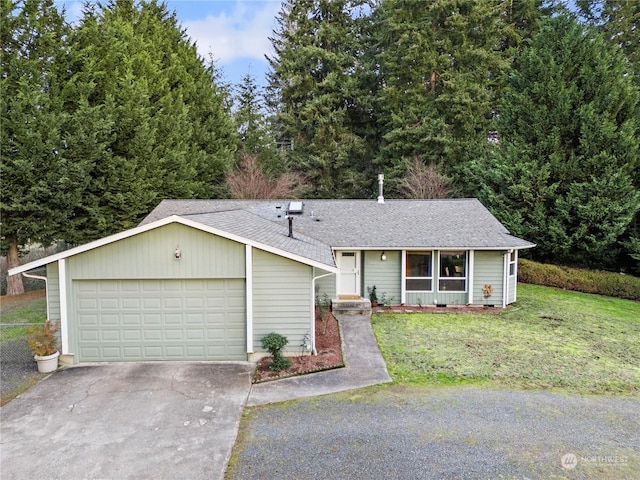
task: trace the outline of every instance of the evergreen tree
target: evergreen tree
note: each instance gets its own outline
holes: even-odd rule
[[[532,254],[541,260],[590,266],[611,266],[618,252],[618,241],[640,209],[640,194],[633,180],[638,178],[640,164],[638,91],[629,73],[629,66],[620,50],[613,47],[591,29],[582,27],[567,14],[542,22],[540,31],[517,56],[505,96],[500,106],[499,143],[493,163],[477,163],[476,178],[479,185],[485,183],[480,195],[512,232],[539,244]]]
[[[555,5],[552,0],[508,0],[503,3],[503,15],[508,26],[505,32],[503,43],[505,50],[514,50],[522,46],[524,42],[531,39],[538,30],[538,22],[544,18],[549,17],[555,12],[562,8],[561,6]]]
[[[222,96],[214,82],[212,69],[205,67],[195,48],[178,24],[175,15],[154,1],[134,4],[133,0],[115,0],[100,8],[88,6],[72,37],[74,78],[68,87],[67,107],[74,116],[78,129],[68,148],[75,157],[87,156],[92,160],[91,182],[86,191],[85,201],[75,212],[76,234],[70,241],[85,241],[136,225],[143,215],[164,198],[210,197],[221,190],[232,164],[236,143],[234,128]],[[92,130],[83,131],[83,125]]]
[[[384,138],[378,159],[379,164],[389,172],[390,181],[404,172],[406,165],[416,155],[428,162],[442,163],[447,173],[458,173],[458,177],[464,176],[463,167],[469,160],[482,155],[488,146],[487,137],[493,128],[492,124],[497,85],[508,65],[504,42],[508,32],[501,1],[446,0],[427,2],[416,0],[382,0],[379,24],[376,30],[380,45],[379,60],[383,86],[379,94],[380,116],[380,128]]]
[[[82,161],[75,161],[67,156],[64,142],[67,117],[63,107],[62,87],[67,77],[67,43],[68,27],[51,0],[26,0],[17,2],[2,0],[0,32],[2,49],[0,83],[1,154],[0,173],[2,180],[2,199],[0,206],[2,221],[2,252],[7,254],[9,269],[19,265],[19,250],[33,243],[48,244],[63,238],[68,228],[72,207],[81,202],[81,194],[85,179],[85,167]],[[21,276],[9,277],[7,294],[11,295],[23,293]]]
[[[590,25],[597,27],[603,34],[605,39],[621,49],[635,68],[636,75],[640,77],[640,3],[636,0],[577,0],[578,14]]]
[[[277,154],[275,140],[271,131],[263,98],[262,88],[257,85],[254,77],[248,73],[243,76],[242,82],[236,87],[236,94],[234,100],[235,108],[233,116],[238,134],[238,143],[237,154],[239,159],[248,156],[255,157],[266,171],[267,174],[275,174],[281,172],[283,168]]]
[[[369,179],[373,177],[371,161],[363,133],[363,123],[369,114],[364,109],[360,84],[362,65],[358,61],[363,52],[358,29],[361,25],[360,19],[367,14],[363,8],[367,0],[290,0],[285,2],[276,20],[278,27],[271,40],[276,55],[267,58],[271,69],[268,76],[270,105],[276,112],[276,130],[279,142],[290,147],[287,155],[292,169],[305,175],[313,186],[312,196],[325,198],[363,196],[368,194]]]

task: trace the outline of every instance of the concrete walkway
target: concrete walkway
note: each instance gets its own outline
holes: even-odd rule
[[[247,400],[247,406],[254,406],[344,391],[393,381],[387,371],[386,366],[379,349],[370,322],[370,315],[335,315],[338,320],[342,336],[344,368],[321,372],[252,385]]]

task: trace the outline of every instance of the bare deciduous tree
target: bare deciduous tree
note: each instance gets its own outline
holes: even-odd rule
[[[272,178],[265,174],[260,168],[258,164],[258,160],[255,156],[245,154],[241,158],[238,168],[227,177],[227,182],[230,188],[232,198],[239,199],[268,199],[297,198],[306,187],[304,179],[299,175],[288,172],[283,174],[277,178]]]
[[[450,187],[452,180],[445,175],[440,173],[435,163],[425,164],[419,156],[415,156],[412,161],[408,166],[405,175],[399,179],[397,186],[398,190],[405,198],[418,199],[436,199],[449,198],[453,193],[453,189]]]

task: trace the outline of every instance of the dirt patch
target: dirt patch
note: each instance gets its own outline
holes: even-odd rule
[[[315,327],[316,333],[316,345],[317,355],[306,354],[292,357],[288,357],[292,363],[290,368],[277,372],[269,370],[270,357],[263,358],[258,363],[253,380],[253,384],[271,380],[331,369],[344,366],[342,354],[340,333],[338,323],[334,316],[330,312],[326,312],[326,322],[323,322],[316,307]]]

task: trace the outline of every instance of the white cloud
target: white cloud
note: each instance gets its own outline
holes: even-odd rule
[[[275,18],[280,9],[281,1],[262,1],[260,2],[237,2],[231,13],[222,12],[217,15],[208,15],[205,19],[183,21],[182,25],[187,31],[187,35],[196,42],[199,54],[206,58],[212,53],[215,60],[219,60],[223,64],[229,63],[241,58],[249,58],[264,61],[264,55],[269,53],[271,45],[268,39],[272,34],[275,23]]]

